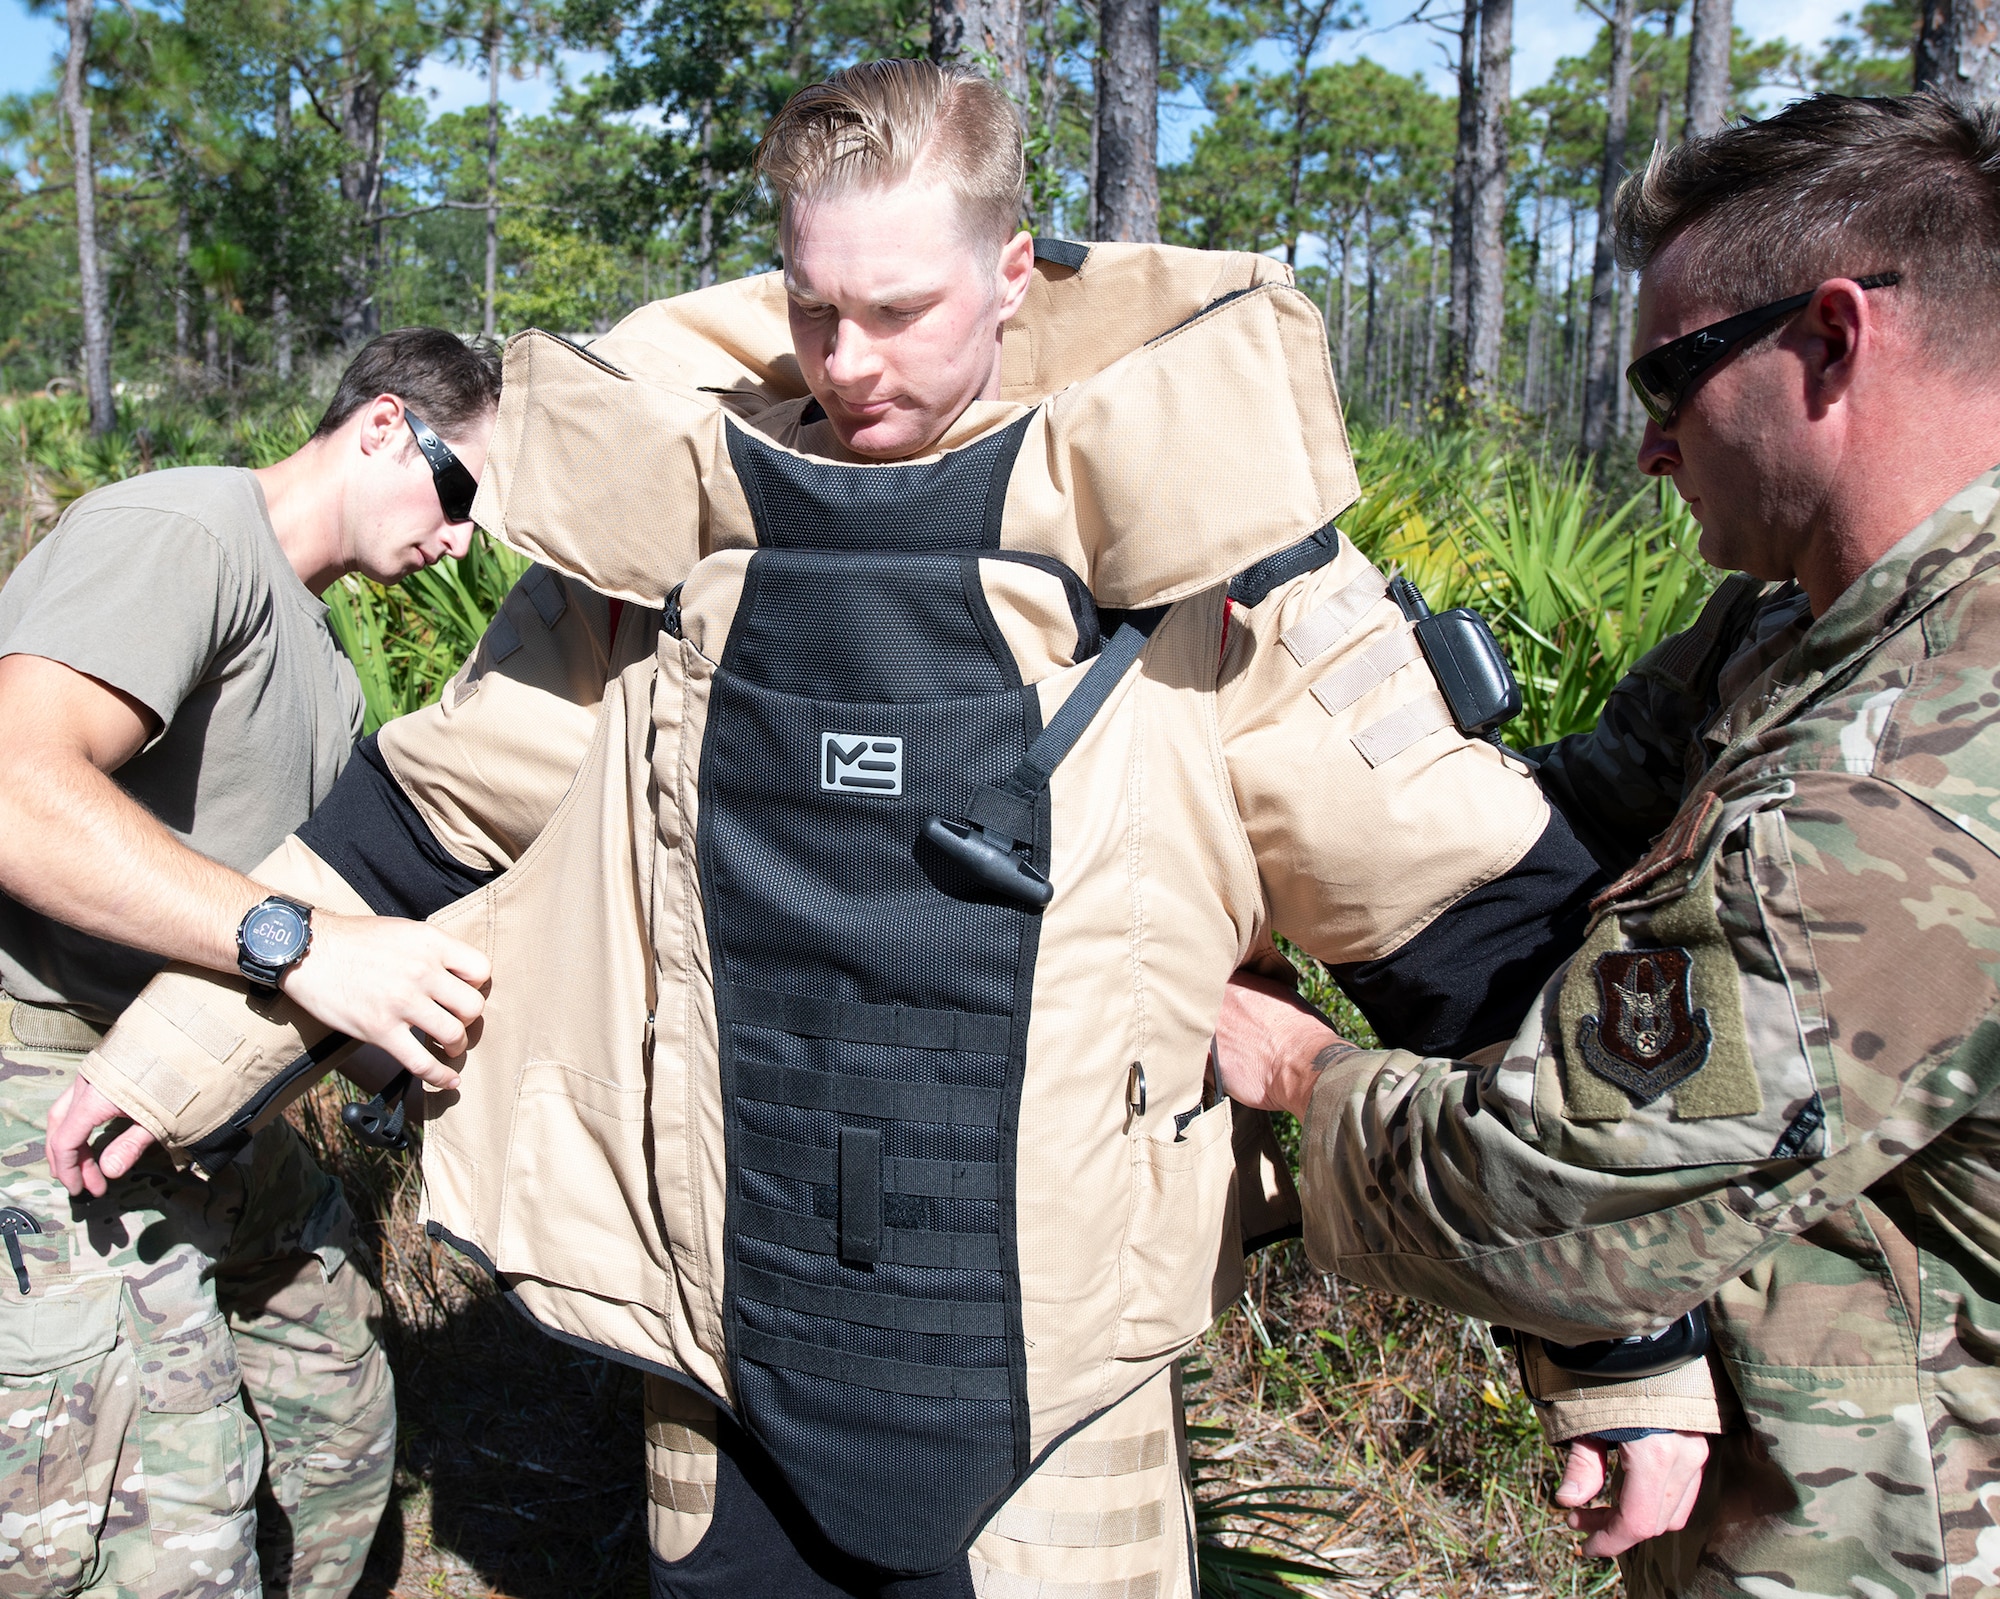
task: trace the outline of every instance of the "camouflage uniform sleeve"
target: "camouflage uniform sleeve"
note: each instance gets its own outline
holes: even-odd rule
[[[1482,1070],[1399,1052],[1354,1052],[1327,1067],[1315,1091],[1303,1151],[1307,1247],[1325,1269],[1567,1342],[1657,1330],[1938,1139],[2000,1084],[2000,920],[2000,863],[1976,835],[1891,781],[1846,771],[1837,754],[1825,765],[1691,805],[1640,868],[1614,888],[1580,952],[1553,978],[1500,1064]]]
[[[611,640],[607,601],[578,584],[536,566],[512,590],[472,656],[433,705],[390,724],[351,761],[327,799],[301,830],[249,874],[259,882],[331,911],[424,918],[476,888],[519,858],[554,813],[587,752],[607,679],[618,666],[650,651],[651,635],[635,623]],[[253,994],[242,978],[176,966],[156,976],[82,1066],[83,1075],[148,1129],[177,1157],[212,1171],[335,1065],[345,1042],[286,999]]]

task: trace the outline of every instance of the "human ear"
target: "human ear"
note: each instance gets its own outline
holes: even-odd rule
[[[1836,277],[1819,285],[1800,319],[1798,329],[1805,342],[1804,354],[1809,385],[1818,404],[1831,404],[1843,397],[1856,380],[1858,365],[1873,353],[1878,329],[1874,311],[1864,291],[1851,279]]]
[[[386,448],[393,449],[401,439],[415,446],[404,423],[404,408],[400,399],[393,395],[381,394],[357,413],[359,425],[358,440],[363,455],[371,455]]]
[[[1014,316],[1021,308],[1034,273],[1034,243],[1032,235],[1024,229],[1012,235],[1000,249],[996,266],[996,284],[999,294],[999,320],[1004,322]]]

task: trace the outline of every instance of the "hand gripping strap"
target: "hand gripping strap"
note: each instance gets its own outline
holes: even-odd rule
[[[1013,772],[1001,784],[985,784],[975,791],[963,822],[932,817],[924,829],[930,843],[960,862],[989,888],[1038,910],[1053,898],[1053,885],[1016,851],[1033,847],[1037,801],[1054,773],[1137,659],[1168,608],[1161,606],[1129,613],[1056,714],[1031,743]]]

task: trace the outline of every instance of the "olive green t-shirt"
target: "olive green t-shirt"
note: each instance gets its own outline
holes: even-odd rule
[[[257,479],[245,469],[198,467],[157,471],[94,491],[78,500],[0,589],[0,655],[30,654],[53,659],[125,692],[153,711],[163,731],[114,774],[114,780],[194,850],[242,871],[255,865],[301,824],[332,787],[362,730],[363,704],[358,678],[329,631],[325,605],[304,586],[278,544]],[[0,894],[0,989],[31,1003],[68,1005],[105,1022],[116,1017],[162,963],[155,957],[79,933]]]

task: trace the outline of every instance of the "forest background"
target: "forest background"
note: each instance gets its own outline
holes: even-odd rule
[[[1635,416],[1617,372],[1630,339],[1632,285],[1610,260],[1598,222],[1618,181],[1654,147],[1813,89],[1993,97],[2000,53],[1960,47],[2000,25],[1999,0],[1872,0],[1811,47],[1742,35],[1725,0],[1580,0],[1597,37],[1531,89],[1512,93],[1513,0],[1413,0],[1386,23],[1355,0],[123,0],[28,0],[69,39],[48,88],[0,99],[0,579],[82,492],[130,474],[182,463],[267,464],[302,442],[349,351],[380,329],[421,322],[498,336],[532,324],[586,341],[647,300],[775,265],[772,218],[749,180],[756,135],[792,91],[847,60],[924,52],[975,61],[1016,98],[1030,155],[1030,225],[1043,234],[1259,250],[1287,260],[1322,308],[1366,488],[1341,528],[1376,560],[1416,576],[1436,608],[1472,603],[1494,622],[1526,693],[1509,739],[1525,747],[1589,725],[1609,685],[1653,642],[1691,620],[1709,585],[1678,501],[1632,473]],[[1554,1462],[1488,1328],[1336,1282],[1287,1244],[1257,1257],[1249,1289],[1186,1363],[1205,1594],[1612,1594],[1609,1563],[1584,1563],[1548,1509]],[[348,1186],[372,1245],[402,1402],[397,1487],[362,1593],[575,1596],[645,1592],[644,1504],[635,1375],[542,1338],[417,1228],[414,1165],[344,1140],[331,1086],[305,1105],[299,1123]],[[393,591],[350,577],[330,591],[333,621],[365,681],[371,726],[427,702],[464,656],[523,563],[484,540]],[[1433,41],[1455,80],[1448,94],[1367,56],[1385,26]],[[486,103],[436,113],[418,81],[440,59],[484,77]],[[1302,955],[1304,991],[1364,1042],[1367,1025]],[[507,106],[509,81],[539,72],[554,81],[544,111]],[[1162,107],[1183,129],[1160,162]]]

